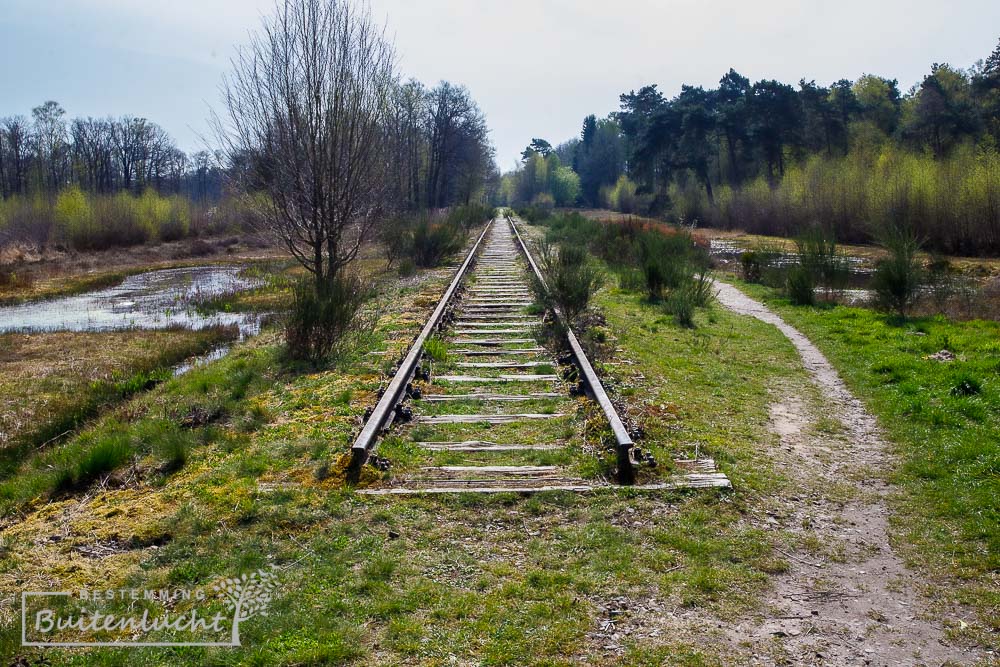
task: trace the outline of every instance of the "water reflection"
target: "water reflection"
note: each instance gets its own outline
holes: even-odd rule
[[[158,329],[177,327],[200,329],[212,326],[238,326],[241,338],[260,332],[261,314],[200,311],[194,307],[195,303],[230,293],[251,289],[260,285],[259,280],[245,276],[240,266],[200,266],[152,271],[128,277],[118,286],[79,295],[0,308],[0,332],[105,331],[135,328]]]

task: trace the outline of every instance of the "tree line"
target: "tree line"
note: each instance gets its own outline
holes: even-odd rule
[[[876,224],[907,224],[945,251],[1000,252],[1000,223],[997,148],[1000,137],[1000,46],[987,58],[966,69],[936,63],[922,81],[903,93],[897,80],[869,74],[824,85],[802,78],[796,87],[774,80],[752,81],[731,68],[713,89],[685,85],[670,99],[653,84],[620,95],[620,110],[603,119],[587,116],[579,136],[552,149],[550,154],[577,173],[580,184],[576,205],[606,207],[689,222],[745,227],[758,232],[793,233],[803,225],[818,223],[841,228],[848,240],[867,240]],[[522,169],[505,176],[501,196],[510,203],[547,204],[552,190],[540,191],[530,165],[536,159],[528,149]],[[813,196],[817,187],[824,197]]]
[[[164,128],[145,118],[130,116],[115,118],[68,118],[65,109],[53,100],[33,108],[30,119],[19,115],[0,119],[0,242],[22,241],[39,244],[57,240],[82,249],[172,239],[197,230],[217,230],[251,216],[240,212],[239,184],[250,171],[255,175],[248,191],[263,191],[274,156],[260,161],[245,147],[237,151],[199,151],[189,155],[179,149]],[[390,80],[382,114],[367,147],[377,144],[386,150],[372,153],[385,161],[383,214],[479,202],[496,176],[485,118],[466,88],[443,81],[430,90],[415,79],[403,82]],[[215,215],[215,220],[192,226],[187,222],[164,225],[144,213],[154,210],[155,195],[166,197],[179,220]],[[328,171],[324,178],[343,178],[346,172]],[[289,144],[290,156],[304,146]],[[163,235],[155,230],[168,228],[176,231]]]
[[[83,117],[67,119],[66,112],[58,102],[49,100],[34,108],[30,118],[16,115],[0,119],[0,195],[4,198],[42,194],[53,195],[65,187],[76,185],[88,193],[109,194],[124,190],[139,192],[150,186],[163,193],[186,193],[199,200],[219,195],[220,174],[213,155],[205,150],[189,156],[178,148],[167,132],[157,124],[145,118],[129,116],[103,118]]]

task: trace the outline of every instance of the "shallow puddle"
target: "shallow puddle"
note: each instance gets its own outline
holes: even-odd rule
[[[201,266],[152,271],[128,277],[117,286],[78,295],[0,308],[0,332],[103,331],[137,328],[144,329],[160,329],[172,327],[199,329],[218,325],[239,327],[241,337],[258,334],[262,315],[255,313],[199,312],[194,305],[204,300],[254,288],[260,285],[261,281],[241,275],[242,266]]]

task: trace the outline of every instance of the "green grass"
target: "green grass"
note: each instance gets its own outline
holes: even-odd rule
[[[443,339],[432,337],[424,341],[423,352],[434,361],[440,363],[445,363],[448,359],[448,345]]]
[[[877,417],[893,444],[900,463],[890,474],[901,489],[894,524],[908,558],[924,568],[955,577],[964,588],[960,597],[975,604],[995,630],[1000,627],[1000,594],[992,582],[1000,565],[1000,323],[983,321],[955,322],[939,316],[901,321],[866,309],[840,306],[823,308],[796,308],[767,288],[742,284],[740,288],[765,301],[818,346]],[[958,356],[954,362],[941,362],[927,357],[945,348]]]
[[[782,379],[805,382],[791,345],[768,325],[722,312],[698,312],[696,330],[682,329],[634,293],[607,290],[597,296],[622,355],[635,364],[603,367],[611,392],[624,398],[647,427],[642,444],[664,462],[695,453],[714,456],[736,484],[737,492],[646,494],[616,489],[584,495],[550,493],[529,497],[364,498],[341,489],[337,471],[366,406],[374,404],[384,358],[363,351],[321,370],[285,367],[273,332],[237,347],[231,355],[140,395],[50,454],[27,462],[19,479],[38,488],[18,495],[19,519],[4,528],[0,565],[0,589],[19,590],[25,580],[53,580],[64,586],[208,586],[222,578],[275,564],[281,587],[269,615],[243,624],[243,649],[129,650],[45,651],[50,664],[245,664],[387,663],[504,665],[639,664],[705,665],[727,663],[709,637],[682,631],[647,637],[638,631],[677,608],[726,621],[759,608],[769,575],[783,567],[772,548],[781,533],[753,528],[751,513],[783,484],[766,452],[775,439],[766,431],[769,386]],[[384,297],[386,312],[369,344],[396,356],[411,340],[435,301],[417,313],[401,311],[411,300],[390,289]],[[419,425],[383,440],[379,452],[401,467],[420,464]],[[19,617],[5,616],[0,642],[4,662],[36,659],[43,653],[19,646]],[[549,424],[573,440],[574,450],[605,426],[591,409],[574,426]],[[621,641],[623,655],[606,649],[601,625],[619,605],[618,627],[637,630]],[[105,557],[81,558],[75,548],[113,539],[129,550]],[[69,471],[65,495],[48,495],[50,466]],[[426,283],[419,295],[440,293],[447,278]],[[116,483],[88,486],[85,479],[105,476],[110,467]],[[180,426],[190,414],[212,415],[205,424]],[[472,431],[497,440],[504,431],[486,429]]]
[[[171,377],[174,365],[235,338],[236,328],[211,328],[198,331],[183,330],[88,333],[0,334],[0,342],[6,349],[0,356],[0,392],[6,397],[4,414],[0,416],[0,428],[7,438],[0,450],[0,480],[5,479],[33,451],[46,448],[104,410]],[[87,364],[78,363],[81,358],[87,358]]]

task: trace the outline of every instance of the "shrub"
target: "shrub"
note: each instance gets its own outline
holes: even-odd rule
[[[479,225],[483,224],[496,217],[497,213],[495,208],[479,204],[469,204],[465,205],[452,207],[448,212],[447,217],[448,222],[468,230]]]
[[[416,274],[417,268],[413,260],[407,257],[400,261],[397,268],[397,272],[400,277],[410,277]]]
[[[93,240],[97,229],[95,222],[94,212],[87,197],[78,186],[72,186],[61,191],[56,198],[53,210],[53,217],[60,235],[73,246],[79,248],[87,248]]]
[[[555,205],[555,201],[552,195],[546,191],[535,195],[531,201],[531,205],[533,208],[545,211],[551,211]]]
[[[387,263],[387,268],[391,268],[397,261],[409,256],[412,250],[412,239],[410,235],[411,220],[403,215],[398,215],[387,218],[378,229],[378,239],[381,244]]]
[[[517,209],[517,215],[532,224],[537,224],[546,221],[552,214],[551,209],[545,209],[532,206],[527,206]]]
[[[695,309],[694,297],[692,292],[687,286],[673,290],[670,294],[665,303],[665,307],[668,313],[672,314],[679,325],[688,328],[694,328],[693,316]]]
[[[158,235],[160,240],[166,242],[179,240],[188,236],[190,232],[191,219],[190,204],[185,198],[175,195],[168,199],[165,215],[159,222]]]
[[[625,175],[621,175],[614,186],[602,188],[600,193],[602,201],[607,208],[625,213],[638,213],[645,211],[640,211],[642,200],[637,193],[638,187]]]
[[[426,268],[438,266],[448,257],[461,250],[465,240],[465,233],[461,226],[448,222],[436,223],[431,221],[426,217],[421,217],[412,232],[412,258],[417,266]]]
[[[742,278],[747,282],[754,283],[766,283],[777,265],[780,258],[784,253],[780,246],[764,243],[758,243],[753,248],[742,253],[740,257],[740,265]]]
[[[325,288],[322,293],[318,292],[313,281],[304,279],[293,288],[293,304],[285,325],[285,335],[288,352],[292,358],[319,364],[329,359],[343,340],[354,330],[361,307],[368,298],[368,292],[357,278],[346,276],[336,276]]]
[[[690,254],[691,250],[690,237],[686,234],[667,235],[654,231],[643,233],[638,242],[638,252],[641,270],[645,279],[647,295],[650,301],[661,301],[665,289],[672,289],[681,285],[693,272]]]
[[[99,226],[88,240],[86,248],[101,249],[116,246],[128,246],[142,244],[154,237],[151,227],[142,223],[138,202],[136,198],[124,191],[111,196],[101,196],[94,199],[95,212],[99,222]]]
[[[688,328],[695,328],[693,317],[696,307],[706,307],[714,297],[712,276],[708,271],[702,271],[694,277],[686,280],[669,294],[666,300],[665,305],[667,312],[673,315],[680,326]]]
[[[813,274],[808,268],[800,264],[797,264],[789,269],[786,278],[785,288],[788,295],[793,304],[800,305],[815,305],[815,282]]]
[[[592,296],[603,285],[604,279],[603,273],[597,267],[587,251],[583,246],[572,244],[560,244],[557,249],[547,243],[542,245],[540,254],[548,288],[547,292],[540,286],[536,286],[536,293],[543,302],[552,301],[563,313],[572,324],[586,309]]]
[[[752,233],[789,236],[797,234],[818,219],[831,226],[843,242],[866,243],[874,240],[868,221],[881,220],[893,225],[907,225],[933,249],[952,254],[997,253],[1000,248],[1000,155],[994,147],[965,145],[955,147],[947,157],[938,158],[885,144],[855,147],[847,156],[829,157],[817,155],[789,165],[780,181],[772,186],[764,176],[744,183],[738,188],[718,187],[715,208],[709,208],[710,224],[727,228],[740,228]]]
[[[814,226],[796,239],[800,265],[811,274],[813,283],[824,288],[827,292],[843,290],[846,286],[850,275],[850,269],[845,257],[839,253],[834,235],[830,230],[818,226]]]
[[[902,228],[890,227],[881,234],[882,245],[888,252],[888,257],[882,259],[877,262],[872,284],[879,305],[882,309],[893,312],[904,318],[916,298],[922,277],[922,269],[917,260],[917,254],[920,244],[911,231]]]

